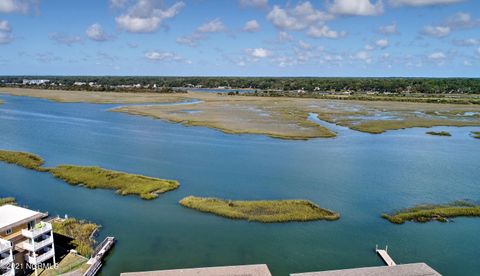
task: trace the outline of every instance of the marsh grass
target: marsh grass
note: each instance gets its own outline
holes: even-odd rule
[[[472,136],[477,139],[480,139],[480,132],[472,132]]]
[[[450,133],[446,131],[434,132],[436,131],[430,131],[425,133],[430,135],[437,136],[448,136],[446,137],[452,136],[451,133]]]
[[[157,198],[159,194],[173,190],[179,187],[179,183],[174,180],[167,180],[140,175],[108,170],[98,167],[88,167],[69,165],[61,165],[54,168],[43,168],[44,160],[35,154],[23,152],[0,150],[0,161],[21,166],[30,169],[42,172],[49,172],[56,177],[70,184],[84,186],[92,189],[99,188],[116,190],[119,195],[137,195],[144,199],[149,200]]]
[[[185,207],[197,210],[203,212],[210,213],[232,219],[237,219],[260,222],[266,223],[302,221],[325,220],[339,220],[340,214],[324,209],[309,201],[303,200],[283,200],[261,201],[242,201],[226,200],[214,198],[205,198],[190,196],[181,200],[179,203]]]
[[[8,197],[4,198],[0,198],[0,206],[6,205],[9,204],[16,204],[16,199],[12,197]]]
[[[395,224],[402,224],[407,221],[422,222],[428,222],[434,220],[441,222],[447,222],[448,218],[459,217],[480,217],[480,205],[476,205],[465,201],[457,201],[449,204],[439,205],[419,205],[414,207],[401,210],[392,214],[383,214],[382,217]]]
[[[411,128],[417,127],[422,128],[427,128],[439,126],[450,126],[457,127],[472,126],[476,126],[480,125],[479,121],[458,121],[442,119],[409,119],[407,120],[375,120],[365,121],[351,127],[351,129],[363,132],[374,134],[380,134],[390,130],[395,130]]]
[[[67,165],[61,165],[49,170],[54,176],[72,185],[79,185],[93,189],[99,188],[104,189],[111,189],[116,190],[119,195],[137,195],[144,199],[149,200],[157,198],[159,194],[173,190],[179,187],[179,182],[172,180],[166,180],[121,172],[108,170],[98,167],[87,167]]]
[[[70,237],[74,240],[72,242],[75,247],[75,249],[79,254],[83,256],[88,257],[92,254],[95,241],[92,237],[94,233],[98,230],[100,226],[96,224],[81,220],[77,220],[72,218],[61,220],[61,219],[52,221],[53,231],[56,233],[66,236]]]
[[[12,151],[0,150],[0,160],[7,163],[14,164],[30,169],[40,171],[44,171],[45,169],[41,168],[45,161],[37,155],[31,153],[23,152]]]

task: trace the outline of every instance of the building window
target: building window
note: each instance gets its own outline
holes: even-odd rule
[[[5,232],[6,235],[10,235],[12,233],[12,229],[7,229]]]
[[[28,226],[28,230],[30,230],[34,228],[35,222],[33,221],[31,221],[29,222],[27,228]]]

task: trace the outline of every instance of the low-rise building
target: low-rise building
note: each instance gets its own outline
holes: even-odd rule
[[[43,213],[12,205],[5,205],[0,207],[0,276],[13,276],[16,272],[33,271],[37,274],[38,268],[45,268],[45,263],[56,265],[52,224],[41,220],[47,216]]]

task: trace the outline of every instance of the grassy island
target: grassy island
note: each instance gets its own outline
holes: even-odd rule
[[[88,257],[92,254],[95,241],[93,238],[93,236],[100,226],[96,224],[81,220],[77,220],[73,218],[67,219],[57,219],[52,221],[52,224],[54,232],[65,236],[70,237],[73,239],[72,243],[79,254],[83,256]]]
[[[172,180],[166,180],[121,172],[108,170],[97,167],[86,167],[67,165],[62,165],[48,170],[55,176],[73,185],[80,185],[92,189],[99,188],[116,190],[119,195],[137,195],[144,199],[150,200],[158,197],[158,195],[175,189],[179,187],[179,182]]]
[[[420,223],[427,222],[434,220],[441,222],[447,222],[448,218],[461,217],[480,217],[480,205],[476,205],[465,201],[458,201],[453,203],[441,205],[422,205],[398,211],[393,214],[383,214],[382,217],[395,224],[402,224],[407,221],[422,222]]]
[[[480,132],[472,132],[473,137],[479,139],[480,139]]]
[[[180,204],[188,208],[194,209],[203,212],[210,213],[232,219],[239,219],[266,223],[283,222],[324,220],[335,220],[339,219],[340,215],[329,210],[323,209],[311,202],[306,200],[283,200],[261,201],[242,201],[226,200],[214,198],[205,198],[190,196],[181,200]]]
[[[44,160],[40,157],[36,155],[31,153],[21,152],[12,151],[0,150],[0,161],[7,162],[5,163],[15,164],[26,168],[35,170],[39,171],[43,171],[45,170],[40,167],[44,164]]]
[[[97,188],[106,189],[111,189],[116,190],[119,195],[137,195],[144,199],[149,200],[157,198],[159,194],[173,190],[179,187],[179,183],[174,180],[167,180],[140,175],[108,170],[98,167],[88,167],[68,165],[61,165],[54,168],[45,168],[41,166],[45,163],[42,158],[36,155],[30,153],[0,150],[0,161],[18,165],[23,167],[41,172],[49,172],[56,177],[63,180],[68,183],[74,185],[78,185],[93,189]]]
[[[426,132],[426,134],[437,136],[452,136],[451,133],[444,131],[437,132],[433,131],[428,131],[430,132]]]

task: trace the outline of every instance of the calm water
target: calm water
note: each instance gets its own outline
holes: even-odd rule
[[[366,266],[383,265],[373,251],[375,244],[388,245],[392,256],[397,263],[426,262],[444,275],[480,275],[480,219],[456,219],[454,223],[440,223],[392,225],[379,217],[381,213],[420,203],[447,202],[459,199],[480,200],[479,178],[480,141],[470,137],[469,132],[478,128],[434,128],[453,132],[453,138],[427,136],[424,129],[395,131],[380,135],[363,134],[339,128],[339,137],[332,139],[317,139],[309,141],[284,141],[256,135],[229,135],[210,129],[198,127],[186,127],[157,120],[106,111],[115,105],[68,104],[24,97],[0,96],[6,103],[0,106],[0,148],[33,152],[45,158],[48,167],[60,164],[97,165],[107,168],[158,177],[176,179],[182,183],[180,189],[163,195],[153,201],[143,201],[135,197],[119,197],[113,191],[93,190],[70,186],[46,174],[0,163],[0,196],[15,196],[20,203],[55,214],[87,219],[104,225],[99,240],[108,235],[116,236],[119,241],[102,271],[102,275],[116,275],[124,271],[167,269],[189,267],[267,263],[274,275],[285,275],[289,273]],[[176,203],[187,195],[208,196],[236,199],[277,199],[298,198],[309,199],[324,207],[340,212],[342,217],[340,221],[278,224],[263,224],[229,220],[183,208]]]

